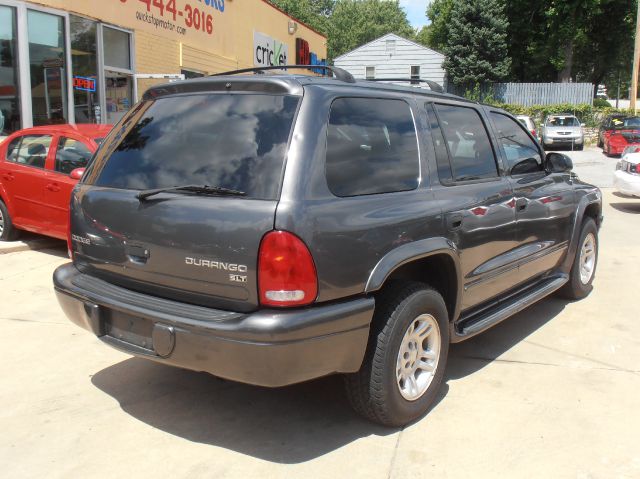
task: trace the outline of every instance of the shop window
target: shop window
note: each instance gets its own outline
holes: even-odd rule
[[[104,26],[103,30],[104,52],[104,60],[105,66],[110,67],[127,70],[131,70],[130,34],[122,31]]]
[[[106,115],[107,123],[115,124],[129,111],[133,103],[133,75],[131,59],[130,33],[104,26],[103,31],[103,40],[105,72],[105,91]]]
[[[63,17],[32,10],[28,10],[28,30],[31,83],[31,91],[33,115],[33,122],[35,126],[67,122],[67,86],[65,64],[66,51],[65,44],[65,30]]]
[[[70,14],[70,31],[72,58],[73,93],[76,123],[99,123],[101,119],[100,105],[98,93],[99,92],[97,46],[97,22]]]
[[[6,136],[21,128],[21,117],[19,96],[17,50],[16,25],[16,13],[14,8],[4,6],[0,6],[0,23],[3,27],[0,30],[0,137]]]

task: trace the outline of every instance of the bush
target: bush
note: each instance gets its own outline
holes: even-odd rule
[[[593,106],[596,108],[607,108],[611,107],[610,103],[605,99],[603,98],[595,98],[593,102]]]
[[[588,127],[595,127],[599,126],[603,119],[607,116],[614,113],[628,113],[624,110],[616,109],[607,104],[606,106],[594,106],[587,104],[576,105],[568,104],[544,105],[538,105],[526,107],[521,105],[515,105],[496,103],[488,103],[495,106],[503,109],[514,115],[525,115],[529,116],[538,124],[542,123],[545,117],[552,114],[570,114],[574,115],[583,123]]]

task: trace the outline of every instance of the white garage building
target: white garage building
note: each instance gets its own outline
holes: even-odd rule
[[[390,33],[368,43],[338,57],[334,61],[334,65],[350,72],[354,77],[359,79],[386,78],[411,78],[435,81],[445,87],[445,71],[442,66],[445,59],[444,55],[429,48],[395,34]]]

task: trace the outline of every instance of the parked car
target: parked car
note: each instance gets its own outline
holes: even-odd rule
[[[567,114],[565,115],[551,115],[546,118],[541,129],[541,141],[545,149],[549,149],[563,147],[578,150],[584,149],[584,141],[583,124],[573,115]]]
[[[635,146],[627,147],[624,152],[621,160],[617,163],[614,175],[614,188],[620,193],[624,195],[640,197],[640,144]]]
[[[10,241],[16,239],[20,230],[33,232],[62,239],[67,238],[70,194],[100,142],[111,129],[111,125],[56,125],[31,128],[18,131],[7,137],[0,145],[0,241]]]
[[[607,130],[614,128],[616,124],[618,124],[624,120],[628,115],[622,114],[613,114],[606,117],[602,122],[599,127],[598,136],[597,146],[603,149],[604,143],[604,135]]]
[[[59,303],[71,321],[88,330],[113,347],[144,358],[255,385],[278,387],[336,373],[344,374],[348,395],[355,410],[373,421],[387,425],[404,425],[425,413],[436,398],[444,375],[450,343],[471,338],[557,290],[574,300],[590,293],[596,267],[602,207],[600,190],[575,178],[569,156],[545,152],[523,125],[505,111],[434,91],[356,80],[348,73],[333,67],[335,78],[294,75],[225,75],[152,87],[105,142],[72,195],[69,247],[74,262],[56,269],[53,279]]]
[[[532,118],[528,116],[524,115],[518,115],[516,118],[523,124],[532,135],[533,137],[537,137],[536,131],[535,124]]]
[[[628,146],[640,144],[640,117],[626,117],[612,121],[612,126],[604,131],[603,142],[603,153],[608,156],[621,155]]]

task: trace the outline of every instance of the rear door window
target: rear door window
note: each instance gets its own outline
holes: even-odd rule
[[[224,187],[245,192],[250,199],[277,199],[285,157],[299,98],[286,95],[248,94],[216,94],[206,93],[162,98],[141,103],[123,124],[122,130],[110,134],[94,160],[85,182],[99,186],[124,189],[142,190],[189,185]]]
[[[58,147],[56,152],[55,165],[55,171],[65,174],[71,173],[74,169],[86,167],[90,158],[92,157],[92,153],[88,146],[81,141],[66,137],[61,137],[58,143]]]
[[[436,104],[435,107],[450,156],[453,176],[453,181],[465,181],[492,178],[499,176],[494,152],[484,123],[478,111],[472,108],[453,105]]]
[[[48,135],[26,135],[21,137],[19,143],[15,139],[9,146],[8,155],[7,160],[21,165],[44,169],[52,140],[52,136]]]
[[[405,191],[417,189],[420,173],[417,137],[411,109],[407,103],[401,100],[362,98],[339,98],[332,103],[327,138],[326,173],[328,187],[335,196],[343,197]]]

